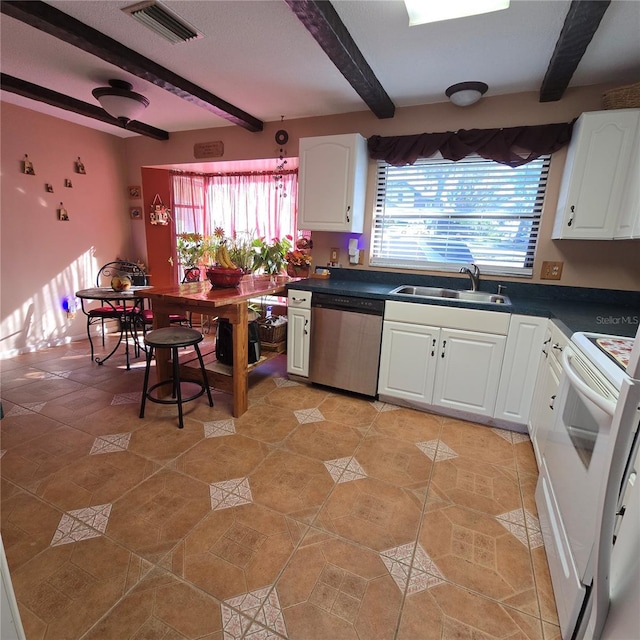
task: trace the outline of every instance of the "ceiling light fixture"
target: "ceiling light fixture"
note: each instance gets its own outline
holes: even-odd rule
[[[409,18],[409,26],[414,26],[422,24],[447,20],[481,14],[505,9],[509,7],[510,0],[448,0],[444,2],[425,2],[425,0],[404,0]]]
[[[126,81],[116,80],[109,80],[110,87],[103,87],[94,89],[92,93],[106,112],[121,121],[125,128],[131,120],[136,120],[140,115],[149,105],[149,100],[144,96],[132,91],[132,85]]]
[[[458,106],[469,106],[479,101],[483,95],[487,92],[488,88],[487,84],[483,82],[470,81],[468,82],[463,82],[452,85],[446,89],[445,93],[452,103]]]

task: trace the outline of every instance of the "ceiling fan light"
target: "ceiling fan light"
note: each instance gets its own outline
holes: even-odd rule
[[[469,106],[479,101],[488,89],[488,85],[483,82],[463,82],[452,85],[446,89],[445,93],[452,103],[458,106]]]
[[[117,80],[109,80],[110,87],[95,88],[92,92],[93,96],[97,99],[101,106],[107,113],[121,121],[125,126],[129,121],[136,120],[149,105],[149,100],[144,96],[132,91],[132,85],[128,82]]]

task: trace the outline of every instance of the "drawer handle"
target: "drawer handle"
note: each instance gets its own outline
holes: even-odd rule
[[[297,298],[294,296],[292,296],[292,302],[306,302],[307,299],[305,298]]]
[[[575,210],[575,206],[572,205],[570,208],[571,214],[571,216],[568,222],[568,227],[572,226]]]
[[[432,357],[434,357],[435,353],[436,339],[433,339],[432,344],[431,358]]]
[[[560,346],[559,343],[554,343],[552,346],[552,348],[557,350],[561,352],[562,352],[563,348],[563,347]]]
[[[444,358],[445,356],[446,340],[443,341],[442,349],[441,358]]]
[[[556,397],[555,393],[554,395],[552,395],[550,399],[551,401],[549,405],[549,408],[553,410],[554,410],[554,406]]]

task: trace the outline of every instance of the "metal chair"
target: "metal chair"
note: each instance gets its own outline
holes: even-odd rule
[[[94,360],[94,347],[91,332],[91,326],[101,323],[102,346],[105,347],[105,320],[114,320],[120,323],[134,321],[140,312],[139,308],[128,308],[123,305],[113,304],[105,299],[100,301],[101,306],[90,309],[85,312],[87,319],[87,334],[90,342],[91,354],[91,359]],[[111,261],[100,268],[96,277],[96,286],[100,288],[111,287],[112,279],[116,276],[128,276],[134,286],[143,286],[147,284],[147,276],[138,264],[126,261]]]

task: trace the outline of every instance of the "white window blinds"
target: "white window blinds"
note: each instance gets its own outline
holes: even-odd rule
[[[436,270],[457,270],[461,264],[475,263],[486,273],[509,275],[531,275],[547,179],[550,156],[545,156],[516,168],[476,157],[457,161],[426,159],[405,167],[396,167],[383,162],[378,162],[376,207],[374,214],[371,265]]]

